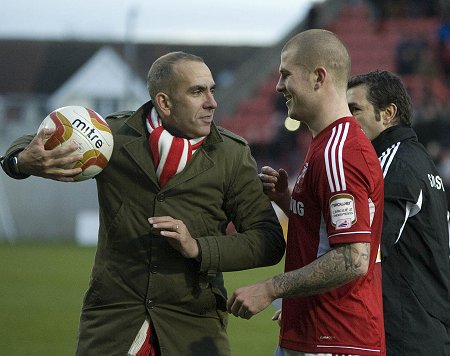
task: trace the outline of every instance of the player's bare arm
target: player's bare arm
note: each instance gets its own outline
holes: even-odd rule
[[[305,267],[273,277],[272,280],[276,297],[304,296],[318,294],[334,289],[341,286],[366,274],[369,266],[370,250],[370,243],[352,243],[338,246]]]
[[[330,251],[305,267],[289,272],[284,273],[256,284],[236,289],[228,301],[227,305],[228,311],[234,315],[242,318],[249,319],[254,315],[266,308],[275,299],[280,298],[318,294],[334,289],[366,274],[369,265],[370,251],[370,243],[354,243],[338,245]]]

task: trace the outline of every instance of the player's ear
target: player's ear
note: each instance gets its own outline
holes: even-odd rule
[[[397,112],[397,107],[394,103],[390,103],[382,110],[380,112],[383,124],[385,127],[389,127],[393,126],[397,124],[397,118],[396,120]]]
[[[328,73],[327,72],[326,68],[322,66],[318,66],[314,71],[315,77],[314,89],[316,90],[320,88],[324,83],[326,77]]]
[[[170,100],[168,95],[162,92],[158,92],[153,100],[154,104],[162,116],[170,116],[171,106]]]

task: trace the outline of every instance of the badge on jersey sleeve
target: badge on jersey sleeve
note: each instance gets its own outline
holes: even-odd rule
[[[331,222],[336,230],[350,228],[354,224],[355,224],[357,219],[356,216],[354,197],[349,194],[337,194],[330,198],[329,202]]]

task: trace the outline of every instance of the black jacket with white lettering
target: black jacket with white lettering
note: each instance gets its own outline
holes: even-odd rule
[[[447,218],[447,203],[443,183],[432,160],[422,145],[418,141],[413,128],[396,126],[384,131],[372,142],[380,160],[385,182],[385,204],[381,251],[383,274],[383,296],[388,349],[390,332],[406,343],[424,343],[414,333],[405,331],[400,337],[402,330],[410,330],[419,323],[424,327],[422,318],[437,318],[450,329],[450,282],[449,237]],[[420,306],[424,315],[415,314],[416,306]]]

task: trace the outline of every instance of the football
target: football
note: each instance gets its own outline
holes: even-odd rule
[[[78,144],[78,151],[83,154],[82,160],[75,163],[71,168],[82,167],[82,172],[74,177],[74,181],[82,181],[93,177],[102,171],[106,166],[112,154],[113,148],[113,137],[110,128],[104,119],[97,113],[91,109],[80,106],[65,106],[55,110],[46,116],[39,127],[38,132],[45,128],[54,128],[55,132],[47,138],[44,146],[46,150],[50,150],[60,145],[64,146],[74,141]]]

